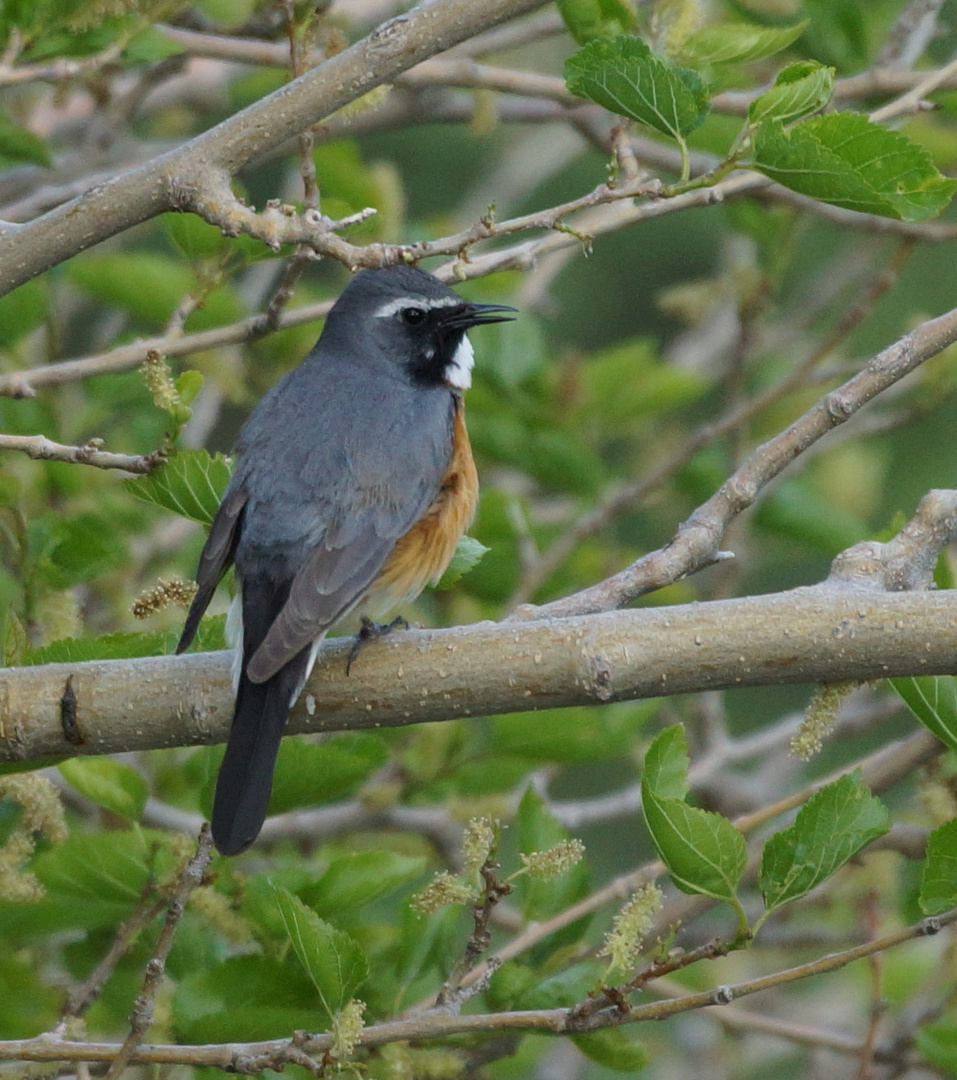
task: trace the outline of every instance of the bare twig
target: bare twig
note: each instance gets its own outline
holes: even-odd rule
[[[57,443],[42,435],[27,436],[7,435],[0,434],[0,450],[12,450],[19,451],[36,460],[47,460],[89,465],[104,469],[119,469],[132,473],[147,474],[166,457],[161,452],[147,455],[128,455],[109,452],[102,449],[102,439],[91,439],[83,446],[70,446]]]
[[[838,970],[857,960],[939,932],[957,920],[955,909],[852,948],[828,954],[816,960],[754,979],[635,1006],[623,1014],[618,1010],[604,1010],[577,1024],[572,1009],[562,1008],[451,1016],[435,1011],[366,1027],[357,1035],[356,1046],[375,1047],[398,1041],[437,1039],[455,1034],[511,1030],[544,1031],[554,1033],[595,1030],[622,1024],[659,1020],[701,1008],[727,1005],[740,998]],[[332,1034],[305,1037],[294,1044],[289,1040],[242,1044],[236,1043],[199,1046],[141,1045],[130,1054],[128,1063],[208,1065],[239,1073],[261,1071],[264,1062],[282,1060],[292,1045],[312,1057],[333,1048]],[[32,1039],[0,1041],[0,1059],[27,1061],[116,1061],[121,1051],[117,1044],[68,1041],[47,1033]]]
[[[150,895],[144,897],[131,914],[118,927],[107,952],[81,986],[71,992],[61,1018],[61,1025],[72,1018],[82,1016],[97,999],[112,971],[133,945],[139,934],[167,905],[167,899],[156,899],[151,886]]]
[[[136,1051],[152,1021],[155,998],[165,972],[166,960],[173,943],[175,933],[189,897],[196,888],[202,884],[211,859],[212,839],[208,827],[204,825],[200,833],[196,852],[184,868],[167,905],[167,914],[150,959],[147,963],[142,990],[135,1003],[130,1020],[130,1032],[112,1059],[106,1080],[116,1080],[135,1057]]]

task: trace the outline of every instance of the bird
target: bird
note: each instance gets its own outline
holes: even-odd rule
[[[310,673],[327,631],[348,616],[362,615],[365,634],[382,627],[369,621],[410,601],[442,575],[477,508],[478,481],[465,422],[463,395],[470,385],[475,354],[465,332],[478,325],[508,321],[516,310],[505,305],[469,302],[430,273],[408,264],[357,271],[329,312],[317,344],[303,361],[272,387],[253,410],[236,440],[236,463],[202,551],[196,576],[197,587],[175,652],[187,650],[217,586],[230,566],[235,568],[236,590],[227,625],[234,639],[234,711],[214,797],[210,828],[217,850],[228,857],[245,851],[258,837],[267,813],[275,764],[286,720]]]

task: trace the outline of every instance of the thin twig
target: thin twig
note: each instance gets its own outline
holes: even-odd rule
[[[356,1046],[376,1047],[399,1041],[415,1041],[444,1038],[451,1035],[492,1031],[542,1031],[554,1033],[598,1030],[627,1023],[657,1021],[698,1009],[726,1005],[741,998],[839,970],[855,961],[937,933],[957,920],[957,908],[858,946],[829,954],[804,964],[753,979],[635,1006],[624,1014],[617,1010],[605,1010],[577,1025],[572,1008],[560,1008],[452,1016],[436,1011],[365,1027],[357,1037]],[[209,1065],[239,1073],[261,1071],[264,1062],[284,1060],[292,1045],[313,1057],[332,1048],[334,1036],[325,1033],[297,1041],[275,1040],[270,1042],[197,1045],[143,1045],[133,1049],[125,1063]],[[27,1061],[118,1061],[122,1048],[115,1044],[62,1040],[49,1033],[32,1039],[0,1041],[0,1059]]]
[[[102,450],[102,439],[92,439],[82,446],[71,446],[57,443],[42,435],[24,436],[0,434],[0,450],[13,450],[22,452],[32,459],[56,461],[88,465],[104,469],[119,469],[138,474],[147,474],[166,458],[160,451],[149,455],[125,455]]]
[[[150,959],[147,963],[142,989],[136,1000],[130,1019],[130,1032],[114,1056],[105,1080],[117,1080],[136,1055],[137,1048],[152,1022],[155,998],[165,973],[166,961],[187,902],[193,891],[202,884],[211,859],[212,839],[208,826],[204,825],[199,836],[196,852],[184,868],[167,905],[167,914]]]

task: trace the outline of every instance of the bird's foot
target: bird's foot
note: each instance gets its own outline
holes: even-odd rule
[[[409,623],[404,617],[398,616],[387,624],[377,622],[365,616],[361,616],[361,628],[355,636],[354,642],[347,661],[346,674],[350,674],[352,664],[366,645],[371,642],[387,635],[397,628],[409,629]]]

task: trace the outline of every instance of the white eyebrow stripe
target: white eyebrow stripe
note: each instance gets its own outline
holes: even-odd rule
[[[375,311],[373,317],[380,318],[387,318],[392,316],[404,309],[410,307],[428,311],[438,308],[464,306],[466,302],[459,298],[453,297],[425,298],[412,296],[397,298],[388,302]]]

